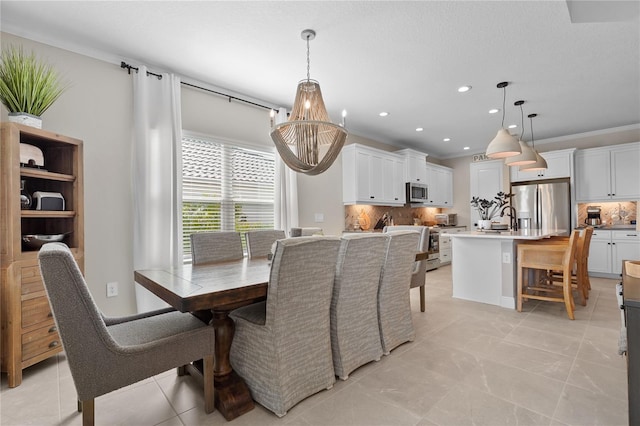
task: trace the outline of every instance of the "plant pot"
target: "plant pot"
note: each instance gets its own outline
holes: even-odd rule
[[[478,229],[487,230],[487,229],[491,229],[491,220],[479,220],[478,223]]]
[[[39,116],[35,116],[27,113],[19,112],[13,112],[8,114],[8,121],[13,122],[40,129],[42,128],[42,120]]]

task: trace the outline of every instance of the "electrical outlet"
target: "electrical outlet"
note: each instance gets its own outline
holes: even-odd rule
[[[502,263],[503,262],[505,264],[510,264],[511,262],[511,254],[509,253],[503,253]]]
[[[322,213],[315,213],[315,221],[316,223],[320,223],[324,222],[324,214]]]
[[[114,297],[118,296],[118,282],[110,282],[106,284],[106,292],[107,297]]]

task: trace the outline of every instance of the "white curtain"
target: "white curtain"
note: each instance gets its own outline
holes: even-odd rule
[[[133,198],[134,215],[133,244],[133,264],[135,270],[146,269],[164,269],[182,264],[181,181],[182,177],[181,146],[180,79],[176,75],[163,73],[161,80],[152,75],[147,76],[147,68],[140,65],[138,73],[134,75],[133,88],[133,110],[134,118],[133,141]],[[138,284],[136,284],[136,302],[138,312],[144,312],[166,306],[161,300]]]
[[[275,190],[274,221],[275,229],[280,229],[284,230],[288,233],[291,227],[298,227],[298,207],[297,184],[297,174],[284,163],[276,151],[275,162]],[[287,121],[287,112],[285,108],[280,107],[275,119],[276,124]]]

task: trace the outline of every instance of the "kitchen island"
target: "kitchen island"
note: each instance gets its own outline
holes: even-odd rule
[[[516,275],[517,271],[516,256],[516,245],[518,241],[537,240],[557,235],[565,235],[567,231],[563,229],[545,230],[525,229],[527,230],[494,232],[490,231],[473,231],[451,234],[453,259],[452,264],[452,277],[453,297],[515,309],[516,293]]]

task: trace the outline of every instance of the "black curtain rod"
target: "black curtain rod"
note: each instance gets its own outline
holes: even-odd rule
[[[240,98],[216,91],[189,83],[181,81],[181,84],[216,94],[220,96],[227,97],[229,101],[235,100],[249,104],[255,106],[266,109],[273,110],[277,113],[279,112],[277,109]],[[121,68],[126,69],[130,75],[132,70],[138,72],[139,68],[130,65],[122,61],[121,64]],[[162,79],[162,75],[147,71],[147,76],[151,75],[156,76],[159,80]]]
[[[140,71],[138,67],[133,67],[132,65],[128,64],[123,61],[121,61],[121,65],[120,65],[122,69],[127,69],[129,75],[132,72],[130,71],[135,70],[136,72]],[[146,72],[147,76],[152,75],[156,77],[160,80],[162,79],[162,75],[148,71]]]

